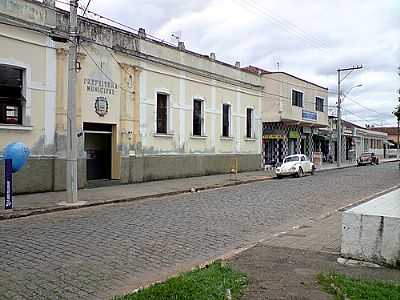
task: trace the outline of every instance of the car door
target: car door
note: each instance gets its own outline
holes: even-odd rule
[[[311,172],[311,163],[307,156],[303,156],[302,158],[303,162],[303,166],[304,166],[303,168],[304,172]]]

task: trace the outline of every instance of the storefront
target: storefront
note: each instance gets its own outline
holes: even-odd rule
[[[273,166],[277,164],[277,163],[281,163],[286,156],[298,153],[300,153],[301,139],[300,129],[296,126],[287,125],[281,122],[275,123],[263,123],[263,149],[264,165],[269,165]]]

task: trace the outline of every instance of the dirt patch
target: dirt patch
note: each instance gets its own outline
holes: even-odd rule
[[[346,267],[337,263],[338,255],[279,247],[274,247],[263,245],[259,245],[242,253],[228,262],[243,272],[247,273],[249,278],[249,284],[240,300],[277,299],[285,299],[298,300],[308,299],[312,300],[327,299],[333,299],[332,296],[322,291],[316,279],[316,275],[320,272],[340,272],[354,278],[387,280],[400,281],[400,271],[392,269],[382,268],[352,267]]]

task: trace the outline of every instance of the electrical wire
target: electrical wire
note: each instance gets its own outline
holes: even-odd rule
[[[48,32],[21,25],[2,22],[0,24],[4,24],[34,31],[39,32],[45,35],[50,36]],[[101,68],[83,45],[80,45],[88,56],[92,61],[99,69],[111,82],[115,83]],[[129,26],[125,25],[121,23],[95,13],[88,10],[89,13],[95,14],[104,19],[111,21],[135,31],[137,30]],[[362,107],[379,115],[390,116],[387,114],[381,113],[371,109],[348,97],[345,97]],[[292,100],[288,97],[263,91],[262,93],[268,95],[280,97],[286,101]],[[100,45],[105,47],[112,57],[117,64],[121,67],[119,62],[112,53],[105,45]],[[54,0],[57,2],[65,4],[70,5],[70,3],[60,0]],[[268,77],[269,79],[283,83],[287,83],[283,81]],[[304,86],[294,84],[290,84],[292,85],[304,88]],[[120,86],[121,89],[131,93],[133,92],[125,89]],[[328,106],[328,104],[324,104],[324,108]],[[321,90],[315,89],[311,89],[319,91]],[[331,94],[335,94],[334,92],[330,92]],[[315,103],[313,102],[305,102],[308,103]],[[84,9],[83,7],[79,9]],[[358,116],[353,113],[353,115]],[[362,119],[365,120],[367,119]]]
[[[109,21],[118,25],[129,29],[135,33],[139,30],[130,26],[114,20],[108,17],[103,16],[96,12],[90,10],[86,10],[89,13],[102,19]],[[161,42],[170,46],[177,47],[174,45],[166,42],[156,37],[146,33],[146,36],[148,36],[158,42]],[[285,81],[279,80],[275,78],[268,77],[268,78],[277,82],[286,83]],[[304,88],[304,86],[296,84],[290,84],[301,88]],[[68,3],[61,0],[56,0],[54,1],[66,4]],[[307,87],[308,90],[321,91],[320,89],[308,88]],[[79,7],[83,12],[85,8],[86,7],[80,6]],[[309,83],[312,84],[314,83]]]
[[[268,19],[277,25],[290,34],[297,36],[301,40],[305,43],[312,48],[315,48],[328,53],[327,48],[329,47],[324,46],[308,37],[304,34],[287,26],[286,24],[277,18],[270,14],[266,10],[261,7],[257,7],[253,2],[247,2],[244,0],[235,0],[236,4],[237,3],[248,11],[252,13]],[[292,27],[296,26],[292,24]]]
[[[319,47],[321,47],[325,49],[329,49],[330,48],[328,44],[324,41],[313,35],[304,31],[299,27],[293,23],[286,19],[275,14],[275,15],[264,6],[257,6],[256,2],[252,0],[242,0],[245,1],[250,2],[256,9],[260,9],[267,15],[272,19],[274,20],[283,26],[285,26],[291,30],[292,30],[305,38],[305,39],[310,41],[314,43]]]
[[[124,88],[119,84],[118,84],[106,73],[104,71],[98,64],[95,59],[91,56],[89,51],[81,44],[79,44],[79,48],[80,46],[84,51],[85,53],[95,65],[108,80],[119,87],[122,90],[131,94],[135,94],[135,93],[129,90]]]
[[[356,104],[365,109],[374,113],[378,115],[381,115],[387,117],[393,118],[395,116],[393,116],[389,114],[379,112],[368,107],[347,96],[345,98]]]

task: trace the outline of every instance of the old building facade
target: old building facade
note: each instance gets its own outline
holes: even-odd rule
[[[239,171],[254,170],[261,167],[261,105],[263,88],[260,76],[217,60],[215,54],[202,55],[186,50],[183,42],[176,47],[148,37],[142,28],[138,33],[133,33],[88,19],[79,18],[79,70],[76,83],[78,143],[78,169],[79,187],[85,187],[92,181],[113,180],[117,183],[126,183],[167,178],[204,175],[229,172],[233,164],[238,166]],[[1,95],[0,150],[10,142],[22,141],[32,150],[28,165],[20,172],[15,175],[15,191],[20,192],[30,192],[60,190],[65,188],[65,161],[68,62],[68,12],[55,8],[53,0],[42,3],[26,0],[5,0],[0,5],[1,28],[0,43],[0,85],[9,87],[8,92]]]
[[[342,120],[342,140],[341,138],[342,146],[341,148],[342,152],[341,157],[343,163],[348,162],[354,162],[363,152],[371,152],[376,154],[380,158],[389,158],[389,152],[387,148],[388,136],[386,133],[375,131],[344,120]],[[337,161],[337,117],[329,116],[329,126],[323,131],[323,135],[329,142],[330,155],[332,156],[333,161]]]
[[[285,156],[298,153],[302,153],[308,155],[312,160],[314,153],[325,151],[325,143],[321,141],[319,134],[319,128],[324,128],[328,126],[328,114],[327,110],[328,100],[328,89],[284,72],[270,72],[253,66],[249,66],[244,69],[257,73],[261,76],[264,89],[262,104],[262,116],[263,128],[262,153],[265,165],[274,165],[282,161]]]

